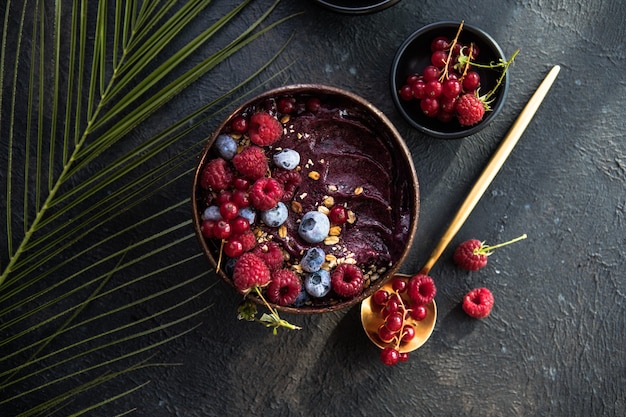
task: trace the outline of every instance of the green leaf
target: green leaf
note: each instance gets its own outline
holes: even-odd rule
[[[234,55],[292,16],[271,20],[279,1],[273,2],[244,29],[234,30],[258,11],[248,11],[253,2],[246,0],[202,28],[208,13],[212,13],[211,1],[77,1],[7,0],[1,10],[0,97],[0,209],[4,212],[0,219],[0,350],[0,415],[88,415],[126,395],[132,395],[149,382],[135,383],[130,374],[145,376],[148,370],[168,365],[155,360],[159,351],[169,342],[194,330],[209,307],[204,297],[210,289],[207,264],[195,244],[188,217],[189,200],[186,191],[207,126],[218,116],[258,88],[257,77],[277,58],[287,44],[276,45],[275,52],[260,68],[244,69],[243,80],[182,116],[164,117],[164,107],[183,99],[185,90]],[[216,49],[212,44],[217,35],[231,40]],[[116,387],[111,397],[102,396],[103,386]],[[117,415],[126,415],[133,410],[120,410]],[[180,46],[181,36],[191,41]]]

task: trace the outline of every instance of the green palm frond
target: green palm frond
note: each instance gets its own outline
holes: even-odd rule
[[[206,266],[198,253],[188,217],[190,179],[208,122],[231,104],[237,91],[257,77],[283,50],[280,44],[265,65],[247,73],[238,85],[215,89],[215,98],[184,115],[170,115],[171,105],[185,90],[220,64],[285,20],[269,21],[280,0],[257,10],[249,0],[216,16],[210,0],[179,2],[168,0],[63,1],[27,0],[17,2],[8,0],[2,10],[0,67],[0,207],[4,214],[0,219],[0,386],[0,415],[83,415],[140,389],[145,383],[120,386],[118,393],[104,399],[93,394],[97,387],[162,364],[153,361],[166,343],[196,328],[198,317],[208,309],[201,298],[209,289]],[[90,405],[76,408],[77,399],[90,394]]]

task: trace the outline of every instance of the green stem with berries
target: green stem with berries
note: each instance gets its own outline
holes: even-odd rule
[[[291,330],[300,330],[301,327],[294,325],[283,319],[281,319],[276,309],[271,306],[263,296],[261,288],[255,285],[252,289],[262,301],[270,313],[264,313],[259,320],[255,317],[256,313],[256,306],[251,302],[244,303],[239,309],[239,317],[251,321],[255,321],[262,324],[267,327],[272,329],[273,334],[276,335],[278,328],[282,327]]]

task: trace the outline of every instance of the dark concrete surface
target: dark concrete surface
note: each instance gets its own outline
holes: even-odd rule
[[[303,11],[218,68],[169,110],[173,113],[201,103],[244,76],[237,70],[267,59],[290,35],[294,36],[279,59],[261,76],[263,80],[285,68],[267,87],[291,83],[322,83],[345,88],[371,101],[393,121],[412,151],[421,189],[421,211],[416,239],[403,272],[415,272],[422,264],[472,184],[538,84],[553,64],[562,66],[558,79],[507,162],[451,245],[473,237],[493,244],[527,233],[529,238],[494,254],[485,270],[467,274],[453,266],[450,247],[431,272],[437,283],[438,320],[430,340],[404,363],[388,368],[378,361],[378,349],[369,342],[360,325],[359,308],[316,316],[286,316],[303,330],[275,335],[256,324],[238,321],[235,312],[240,296],[215,277],[196,285],[195,292],[216,284],[192,306],[211,305],[196,321],[200,326],[162,348],[155,359],[181,365],[167,368],[148,368],[121,380],[123,385],[106,388],[112,395],[150,379],[151,384],[92,415],[114,415],[133,408],[138,416],[618,416],[626,416],[626,91],[624,79],[626,26],[626,7],[620,0],[564,1],[527,0],[437,1],[403,0],[382,12],[356,16],[336,14],[305,0],[283,1],[275,12],[276,18]],[[517,47],[522,50],[510,71],[511,83],[507,102],[497,120],[482,132],[463,140],[444,141],[430,138],[411,128],[392,106],[387,73],[396,49],[411,32],[430,22],[462,19],[489,32],[509,56]],[[470,288],[487,285],[497,300],[490,318],[478,321],[465,316],[459,302]],[[238,2],[216,1],[209,12],[211,16]],[[190,276],[209,266],[202,258],[190,266]],[[262,11],[270,2],[257,0],[251,7]],[[178,200],[189,190],[184,187],[170,193]],[[191,239],[187,252],[199,250]]]

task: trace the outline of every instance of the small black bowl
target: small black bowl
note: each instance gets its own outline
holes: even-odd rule
[[[314,0],[316,3],[333,11],[346,14],[362,14],[378,12],[387,8],[399,2],[401,0]]]
[[[489,125],[499,113],[503,107],[509,86],[509,74],[506,74],[501,84],[492,97],[493,101],[490,105],[491,111],[485,113],[483,120],[477,124],[470,126],[463,126],[455,120],[444,123],[435,118],[426,116],[420,108],[419,100],[406,101],[400,98],[399,93],[400,88],[405,84],[408,76],[415,73],[421,73],[426,66],[431,65],[431,52],[430,45],[435,37],[444,36],[452,40],[457,34],[461,22],[444,21],[427,25],[413,33],[401,44],[394,58],[391,69],[391,92],[394,103],[404,118],[413,126],[424,133],[437,138],[446,139],[456,139],[466,137],[476,133]],[[481,64],[508,60],[500,47],[492,37],[483,30],[464,23],[458,40],[461,44],[468,45],[472,42],[478,46],[479,50],[477,62]],[[502,73],[502,68],[493,69],[473,67],[481,76],[480,94],[484,94],[493,89]]]

